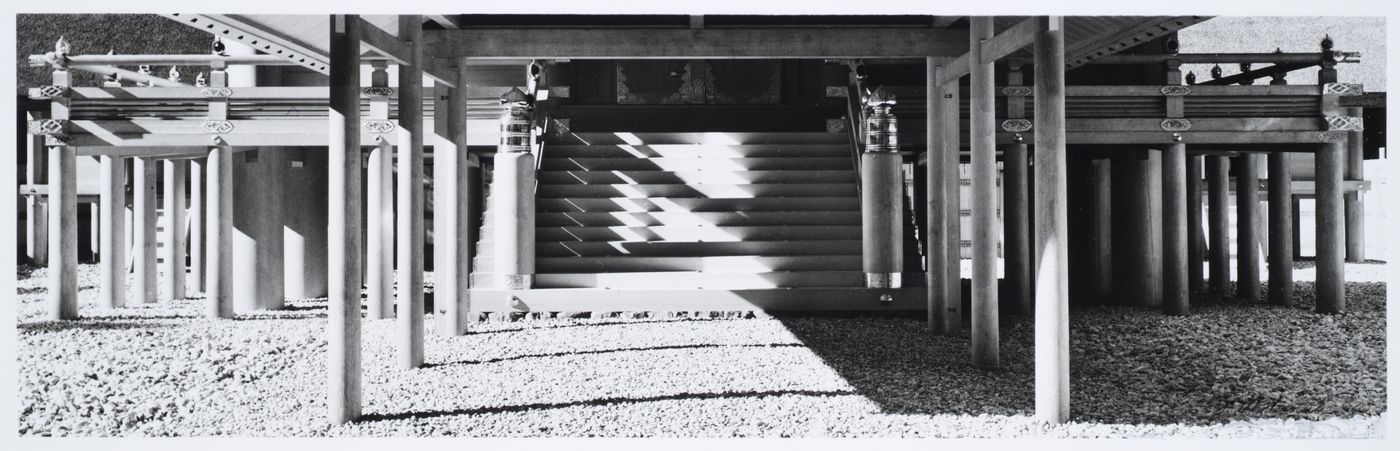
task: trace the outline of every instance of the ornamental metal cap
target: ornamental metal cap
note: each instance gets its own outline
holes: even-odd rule
[[[226,45],[222,41],[221,37],[215,36],[211,44],[211,53],[215,55],[222,56],[228,56]]]
[[[173,82],[179,82],[182,74],[178,71],[177,66],[172,65],[167,75],[167,79]]]
[[[1329,51],[1333,49],[1334,43],[1329,34],[1325,34],[1323,39],[1320,43],[1321,49],[1324,51]]]
[[[1214,79],[1218,79],[1222,77],[1223,72],[1219,64],[1215,64],[1210,70],[1210,76]]]
[[[60,36],[60,38],[56,41],[54,49],[55,55],[60,56],[64,56],[68,55],[71,51],[71,47],[70,43],[66,40],[64,36]]]
[[[195,81],[195,87],[207,87],[208,85],[204,71],[197,74]]]
[[[868,92],[865,101],[866,106],[871,108],[879,106],[893,106],[896,102],[895,97],[884,90],[883,86],[882,86]]]
[[[1189,71],[1185,77],[1186,84],[1191,85],[1197,84],[1196,83],[1197,78],[1194,72]]]
[[[500,105],[525,104],[529,104],[529,97],[523,92],[514,86],[511,90],[500,97]]]

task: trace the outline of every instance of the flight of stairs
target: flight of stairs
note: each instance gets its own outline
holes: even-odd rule
[[[654,290],[764,290],[800,288],[863,288],[860,205],[846,135],[834,133],[580,133],[546,144],[538,177],[535,291],[554,289]],[[473,266],[472,290],[499,290],[499,278],[494,272],[494,209],[489,198]],[[912,228],[906,233],[906,286],[924,284]]]

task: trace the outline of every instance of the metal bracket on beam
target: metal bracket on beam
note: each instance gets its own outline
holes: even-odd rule
[[[365,97],[375,98],[380,97],[392,97],[395,93],[395,89],[388,87],[374,86],[363,88],[362,92]]]
[[[369,133],[380,134],[387,134],[392,133],[395,129],[395,125],[392,121],[384,120],[365,120],[362,126],[365,131]]]
[[[1000,126],[1006,132],[1018,133],[1030,131],[1033,127],[1033,123],[1029,120],[1023,119],[1008,119],[1003,121]]]
[[[1324,83],[1321,88],[1321,95],[1357,96],[1364,94],[1364,88],[1362,84],[1344,83]]]
[[[64,119],[43,119],[41,120],[34,120],[28,121],[28,134],[46,136],[66,136],[68,127],[69,121]]]
[[[1190,120],[1182,118],[1168,118],[1161,121],[1160,126],[1162,130],[1177,132],[1190,130],[1192,126]]]
[[[201,95],[208,98],[227,98],[232,96],[232,92],[231,88],[223,87],[214,87],[210,88],[205,88],[201,89]]]
[[[1160,92],[1165,96],[1184,96],[1190,94],[1191,90],[1189,86],[1171,85],[1161,87]]]
[[[1357,131],[1363,131],[1364,129],[1362,117],[1352,116],[1327,116],[1325,119],[1328,125],[1328,130]]]
[[[201,129],[208,134],[226,134],[232,132],[234,127],[230,121],[222,120],[210,120],[201,122]]]
[[[66,96],[69,92],[69,87],[58,85],[50,85],[41,87],[31,88],[28,91],[28,98],[39,100],[44,99],[50,99],[54,97]]]

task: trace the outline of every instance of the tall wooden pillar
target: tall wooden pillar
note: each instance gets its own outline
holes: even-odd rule
[[[157,298],[156,269],[156,223],[157,219],[156,204],[156,168],[157,160],[145,157],[136,157],[134,161],[133,201],[135,242],[133,270],[135,283],[134,287],[135,303],[139,305],[155,302]]]
[[[1268,204],[1269,211],[1268,255],[1268,300],[1271,304],[1287,306],[1292,305],[1293,291],[1293,237],[1291,177],[1288,161],[1288,154],[1280,151],[1275,151],[1268,154]]]
[[[189,233],[188,239],[189,259],[189,272],[186,281],[186,297],[192,297],[204,291],[206,286],[205,273],[206,264],[204,260],[205,252],[205,204],[203,191],[207,161],[203,158],[189,160]]]
[[[926,305],[927,323],[931,334],[938,335],[946,333],[946,310],[943,305],[947,290],[946,284],[958,282],[947,278],[948,254],[942,250],[950,238],[947,233],[947,222],[943,219],[948,212],[945,194],[946,159],[943,154],[942,141],[947,133],[942,127],[944,122],[940,105],[944,94],[938,80],[942,72],[945,59],[927,56],[926,61],[926,141],[925,190],[927,233],[924,234],[927,257],[926,266]]]
[[[1112,169],[1111,158],[1094,158],[1090,163],[1093,188],[1092,202],[1093,244],[1092,243],[1093,280],[1091,293],[1097,302],[1109,302],[1113,294],[1113,247],[1112,232],[1113,206]]]
[[[1259,218],[1258,177],[1257,157],[1251,153],[1245,153],[1236,158],[1238,165],[1235,169],[1236,185],[1236,214],[1237,242],[1236,259],[1237,275],[1236,296],[1246,300],[1258,300],[1260,285],[1260,241],[1258,236]]]
[[[900,288],[902,284],[901,275],[903,267],[902,232],[903,228],[901,194],[903,182],[901,171],[902,159],[898,152],[896,120],[891,111],[896,101],[880,88],[866,98],[866,107],[872,111],[867,119],[864,150],[860,158],[863,267],[867,288]]]
[[[284,305],[283,228],[281,202],[281,153],[272,147],[243,151],[234,157],[235,163],[231,171],[233,178],[234,225],[233,252],[234,301],[236,312],[279,309]]]
[[[1160,151],[1139,147],[1119,147],[1114,152],[1112,165],[1113,209],[1112,215],[1113,295],[1115,303],[1154,307],[1162,304],[1162,256],[1160,187],[1162,174]]]
[[[501,118],[501,140],[493,160],[492,202],[496,211],[493,227],[496,269],[501,279],[500,286],[506,289],[528,289],[533,285],[535,226],[534,195],[532,188],[535,184],[535,156],[531,153],[529,107],[526,97],[516,88],[502,97],[502,105],[508,105]]]
[[[1035,234],[1034,238],[1035,280],[1035,415],[1038,420],[1051,423],[1063,423],[1069,419],[1069,369],[1067,195],[1066,163],[1063,17],[1044,18],[1045,27],[1037,32],[1034,42],[1034,75],[1035,159],[1033,180],[1035,191]]]
[[[228,146],[215,146],[210,148],[206,163],[206,241],[205,254],[207,275],[205,291],[206,295],[206,316],[213,318],[233,318],[233,296],[232,227],[233,219],[232,196],[232,148]]]
[[[946,238],[941,249],[945,256],[945,281],[942,302],[944,324],[942,328],[944,335],[960,336],[962,329],[961,248],[961,185],[960,166],[961,156],[960,129],[960,86],[956,79],[942,86],[943,96],[939,103],[942,130],[946,131],[943,136],[941,150],[944,161],[943,192],[945,214],[943,218],[946,231]]]
[[[424,208],[423,185],[423,120],[422,90],[423,78],[422,21],[420,15],[399,15],[399,39],[412,44],[412,52],[408,62],[399,66],[398,189],[397,252],[400,269],[398,273],[398,302],[397,361],[401,368],[417,368],[423,364],[423,325],[424,307],[423,300]]]
[[[1315,163],[1316,179],[1316,252],[1317,256],[1316,311],[1320,313],[1343,313],[1346,309],[1344,269],[1345,236],[1342,186],[1345,151],[1345,142],[1327,142],[1318,146]]]
[[[1346,262],[1361,262],[1366,261],[1364,227],[1364,213],[1363,192],[1359,190],[1345,191],[1344,198],[1345,222]],[[1363,131],[1357,130],[1347,132],[1346,153],[1344,172],[1344,181],[1359,182],[1364,180],[1364,156]],[[1361,107],[1346,108],[1347,115],[1359,118],[1365,113]]]
[[[101,158],[100,189],[100,219],[101,226],[100,255],[101,279],[100,284],[101,298],[100,305],[108,309],[125,307],[126,283],[127,279],[125,237],[126,233],[125,214],[126,199],[124,158],[104,154]]]
[[[26,210],[25,238],[26,254],[32,264],[40,266],[48,266],[48,196],[25,196]],[[46,141],[48,136],[32,135],[26,141],[27,160],[25,183],[33,185],[48,184],[48,161]],[[28,114],[31,121],[41,120],[49,116],[45,111],[33,111]],[[55,72],[55,76],[59,76],[68,77],[68,71]]]
[[[366,208],[369,213],[366,217],[365,281],[367,305],[367,318],[372,319],[394,318],[393,286],[394,268],[394,228],[395,222],[394,199],[393,145],[381,136],[370,148],[368,160],[367,204]],[[387,120],[389,116],[389,106],[387,97],[373,97],[370,102],[370,120]],[[388,79],[385,62],[375,61],[371,75],[371,87],[388,87]]]
[[[971,333],[973,364],[979,367],[1000,367],[999,342],[997,268],[997,232],[995,212],[997,203],[995,188],[997,174],[995,149],[994,60],[983,60],[980,55],[983,44],[994,37],[992,18],[985,16],[971,17],[970,43],[968,52],[971,81],[970,139],[971,143],[973,215],[972,329]]]
[[[1003,145],[1003,201],[1002,212],[1004,232],[1003,254],[1006,294],[1010,298],[1006,305],[1010,307],[1014,313],[1026,315],[1033,312],[1033,300],[1031,296],[1030,214],[1028,173],[1030,169],[1027,145],[1023,143]]]
[[[1192,293],[1204,290],[1205,286],[1204,270],[1205,248],[1205,236],[1202,213],[1203,206],[1202,201],[1203,157],[1199,154],[1187,154],[1186,159],[1186,197],[1187,243],[1188,247],[1187,260],[1188,288]]]
[[[1163,305],[1165,313],[1172,315],[1185,315],[1189,313],[1188,242],[1188,221],[1186,217],[1189,206],[1187,199],[1186,178],[1187,180],[1185,145],[1180,143],[1166,145],[1162,153],[1162,193],[1163,283]]]
[[[78,308],[77,262],[78,258],[76,175],[76,148],[65,145],[55,145],[48,148],[49,192],[48,244],[49,268],[48,292],[49,320],[77,319],[79,315]]]
[[[332,15],[330,23],[329,74],[330,94],[328,116],[329,147],[328,212],[329,305],[327,335],[328,341],[328,421],[332,424],[341,424],[359,418],[361,411],[361,360],[360,301],[361,279],[360,265],[361,183],[360,136],[360,18],[356,15]]]
[[[465,242],[467,225],[463,197],[467,162],[465,89],[436,85],[435,92],[434,191],[434,273],[435,277],[434,298],[438,331],[440,335],[457,336],[465,332],[465,298],[469,275],[466,262],[469,257],[469,243]],[[465,61],[458,61],[458,80],[464,80]]]
[[[163,182],[165,195],[163,201],[167,225],[163,233],[164,248],[162,249],[161,276],[159,290],[161,300],[171,300],[185,297],[185,279],[186,273],[185,256],[185,178],[186,162],[182,159],[164,160]]]
[[[1209,274],[1210,274],[1208,286],[1210,292],[1219,296],[1226,296],[1230,295],[1228,219],[1227,217],[1228,201],[1227,185],[1228,181],[1228,156],[1211,155],[1206,158],[1206,176],[1208,196]]]

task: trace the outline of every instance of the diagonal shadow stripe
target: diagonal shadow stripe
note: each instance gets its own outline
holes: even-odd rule
[[[829,397],[857,395],[856,391],[846,390],[777,390],[773,391],[750,391],[723,393],[683,393],[646,397],[614,397],[556,403],[537,403],[518,405],[445,410],[438,410],[384,414],[365,414],[356,422],[367,422],[410,419],[421,419],[465,415],[479,415],[518,412],[536,410],[559,409],[584,406],[601,406],[631,404],[677,400],[698,400],[752,398],[761,398],[790,395],[794,396]]]
[[[423,365],[424,369],[452,366],[486,364],[536,358],[545,358],[584,355],[591,355],[613,353],[689,349],[726,348],[767,348],[790,347],[806,347],[799,343],[775,343],[773,344],[736,344],[732,345],[718,344],[702,344],[625,348],[597,350],[570,351],[553,353],[520,355],[481,360],[466,360],[438,363],[430,363]]]

